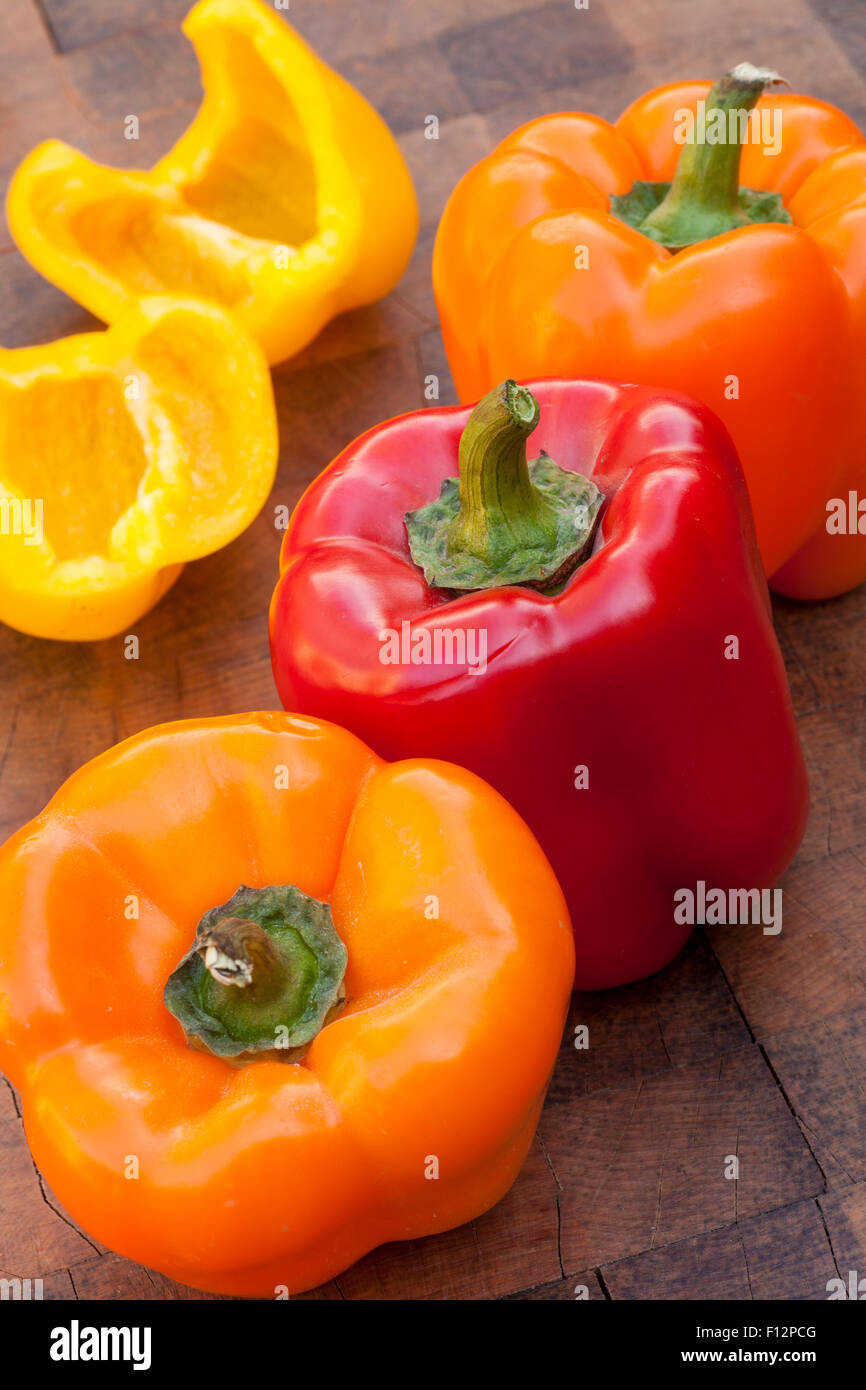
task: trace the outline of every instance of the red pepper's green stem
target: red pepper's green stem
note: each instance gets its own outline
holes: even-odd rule
[[[532,392],[509,379],[484,396],[469,416],[459,442],[459,481],[446,479],[438,499],[405,516],[412,558],[424,571],[428,585],[460,592],[517,584],[552,592],[588,554],[603,497],[595,484],[577,473],[561,468],[544,453],[528,464],[525,443],[539,422],[540,408]]]
[[[166,1008],[179,1020],[191,1045],[238,1065],[256,1059],[299,1061],[319,1031],[344,1002],[343,979],[348,954],[334,928],[328,906],[287,885],[254,890],[242,886],[226,904],[207,913],[200,922],[195,941],[166,984],[165,997]]]
[[[510,380],[488,393],[474,409],[461,436],[459,448],[460,510],[448,530],[448,552],[474,555],[492,569],[498,569],[517,550],[553,551],[557,538],[557,520],[555,511],[530,481],[525,442],[539,422],[539,404],[531,392]]]

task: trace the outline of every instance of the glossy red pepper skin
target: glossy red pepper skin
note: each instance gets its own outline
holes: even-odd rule
[[[280,578],[271,605],[271,651],[276,684],[285,707],[335,721],[353,730],[385,757],[436,756],[467,766],[497,787],[530,824],[558,875],[571,909],[577,950],[576,988],[605,988],[636,980],[662,968],[682,948],[691,927],[674,920],[674,893],[681,888],[770,888],[801,842],[808,806],[807,779],[741,471],[730,438],[713,413],[672,392],[593,381],[528,382],[541,404],[540,422],[528,444],[530,458],[544,448],[560,465],[594,478],[607,498],[593,553],[556,598],[513,586],[452,599],[430,588],[409,556],[404,514],[436,498],[442,478],[457,474],[458,442],[470,408],[437,409],[397,418],[361,436],[311,485],[297,506],[283,543]],[[382,664],[382,634],[408,621],[410,636],[438,628],[486,631],[487,669],[471,675],[467,665]],[[576,787],[580,766],[587,768],[588,787]]]

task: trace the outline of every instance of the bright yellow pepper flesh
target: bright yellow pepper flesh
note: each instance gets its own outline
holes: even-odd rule
[[[196,118],[175,146],[152,170],[127,172],[97,164],[59,140],[41,144],[22,162],[11,184],[6,208],[13,237],[23,253],[46,278],[111,324],[131,301],[152,294],[194,295],[233,311],[273,364],[300,351],[337,313],[383,298],[402,275],[416,240],[419,213],[410,176],[392,135],[371,105],[317,57],[275,11],[259,0],[199,0],[182,25],[198,54],[205,96]]]
[[[230,315],[205,303],[156,297],[135,304],[108,330],[75,336],[41,346],[0,351],[0,621],[34,636],[72,640],[97,640],[121,633],[153,606],[177,578],[185,562],[220,549],[246,528],[261,508],[273,483],[278,449],[276,418],[269,371],[260,347],[242,333]]]

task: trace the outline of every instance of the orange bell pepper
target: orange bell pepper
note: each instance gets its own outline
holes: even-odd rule
[[[0,849],[0,1064],[22,1094],[24,1124],[35,1162],[72,1216],[109,1247],[188,1284],[219,1293],[272,1297],[321,1284],[378,1244],[448,1229],[488,1210],[510,1187],[530,1145],[561,1035],[575,965],[569,918],[551,869],[525,824],[500,796],[475,776],[446,763],[416,760],[387,764],[338,727],[277,712],[169,724],[141,733],[100,756],[71,777],[40,816]]]
[[[680,389],[715,409],[734,439],[747,478],[766,573],[779,591],[803,598],[825,597],[848,589],[866,577],[866,535],[832,533],[837,500],[866,485],[866,145],[856,125],[834,106],[805,96],[760,93],[777,75],[743,65],[711,89],[709,82],[675,83],[639,98],[613,125],[587,113],[545,115],[515,131],[461,180],[444,211],[434,252],[434,282],[449,361],[462,401],[475,401],[505,377],[592,376]],[[717,143],[706,133],[720,113],[730,134]]]
[[[274,364],[299,351],[337,314],[387,295],[404,271],[417,235],[418,213],[411,178],[393,136],[365,98],[322,62],[272,7],[259,0],[199,0],[182,25],[199,58],[205,97],[196,118],[172,150],[150,171],[127,171],[101,166],[57,139],[42,144],[24,160],[10,184],[7,211],[12,234],[21,251],[46,278],[110,324],[131,300],[153,293],[195,295],[233,311]]]

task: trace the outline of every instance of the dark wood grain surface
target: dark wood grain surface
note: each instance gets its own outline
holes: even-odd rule
[[[824,1299],[828,1281],[866,1262],[866,590],[820,605],[775,604],[812,783],[813,809],[803,848],[785,880],[785,929],[779,938],[722,928],[696,935],[680,959],[651,981],[603,995],[576,997],[538,1138],[518,1183],[500,1206],[469,1226],[438,1237],[380,1249],[309,1298],[411,1298]],[[712,77],[743,58],[772,65],[800,89],[833,100],[866,127],[866,7],[861,0],[592,0],[585,11],[564,0],[533,6],[518,0],[291,0],[290,20],[373,101],[395,129],[416,181],[424,225],[411,267],[388,301],[334,322],[306,352],[274,373],[282,442],[279,476],[270,502],[250,531],[218,555],[189,566],[165,600],[138,625],[140,660],[125,661],[121,638],[93,645],[60,645],[0,630],[0,836],[37,813],[67,774],[114,742],[159,721],[276,706],[267,648],[266,609],[278,562],[273,506],[294,503],[307,483],[358,432],[391,415],[424,406],[423,378],[438,373],[443,404],[454,400],[436,323],[429,268],[436,221],[454,180],[513,127],[535,114],[563,108],[590,109],[610,118],[644,89],[675,78]],[[115,165],[151,163],[188,124],[199,96],[195,57],[177,30],[188,0],[5,0],[0,9],[0,178],[40,139],[56,135]],[[76,1227],[43,1183],[29,1156],[13,1091],[0,1083],[0,1275],[43,1278],[47,1299],[206,1298],[109,1253]],[[16,252],[0,229],[0,343],[15,347],[95,326],[89,315],[38,277]],[[139,116],[141,141],[124,140],[123,119]],[[572,1045],[578,1024],[589,1025],[589,1050]],[[440,120],[439,141],[424,138],[424,117]],[[739,1181],[724,1177],[729,1154],[739,1157]]]

